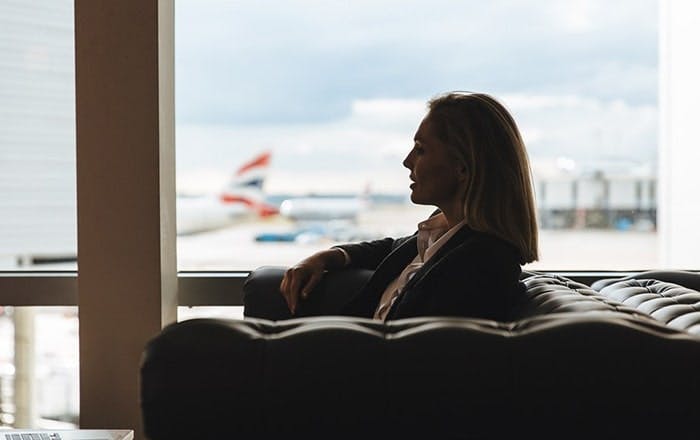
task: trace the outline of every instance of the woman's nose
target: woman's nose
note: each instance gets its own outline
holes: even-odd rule
[[[409,153],[405,158],[402,163],[404,167],[410,169],[412,168],[411,153]]]

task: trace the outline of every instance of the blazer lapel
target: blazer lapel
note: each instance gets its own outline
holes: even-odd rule
[[[430,259],[409,281],[403,290],[407,290],[413,285],[421,280],[448,254],[454,249],[469,240],[474,234],[473,230],[466,226],[463,226],[460,230],[456,232],[454,236],[449,239]]]
[[[410,292],[411,288],[422,281],[440,261],[454,249],[471,239],[474,235],[474,231],[465,225],[437,251],[427,263],[425,263],[405,285],[403,291],[393,304],[387,315],[387,319],[392,319],[397,307],[405,296],[405,292]]]
[[[379,302],[384,291],[391,281],[393,281],[417,255],[417,236],[415,235],[403,243],[388,255],[380,264],[375,272],[370,278],[367,283],[349,302],[347,308],[348,314],[367,316],[373,314]]]

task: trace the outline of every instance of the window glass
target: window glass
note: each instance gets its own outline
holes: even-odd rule
[[[0,0],[0,270],[76,269],[76,222],[74,28],[73,2],[69,0],[42,0],[24,1]],[[78,419],[78,344],[76,307],[4,307],[0,306],[0,426],[27,426],[54,429],[75,427]]]
[[[76,265],[76,212],[74,59],[73,2],[66,0],[38,0],[29,2],[0,0],[0,270],[35,269],[74,269]]]
[[[0,426],[12,426],[48,429],[69,429],[77,426],[79,410],[78,319],[77,307],[0,307],[0,359]]]
[[[539,209],[542,259],[531,268],[564,269],[637,269],[658,267],[656,224],[658,20],[657,1],[624,1],[613,6],[602,0],[567,2],[465,2],[412,0],[372,2],[325,2],[181,1],[176,3],[176,112],[178,208],[178,258],[180,269],[250,269],[263,264],[289,265],[313,251],[336,243],[412,233],[433,208],[410,205],[408,171],[400,164],[412,145],[413,134],[425,111],[425,101],[441,92],[453,90],[484,91],[501,99],[518,121],[530,154]]]
[[[191,319],[204,318],[233,319],[243,319],[243,307],[239,306],[205,306],[187,307],[182,306],[178,307],[177,316],[178,321],[182,321]]]

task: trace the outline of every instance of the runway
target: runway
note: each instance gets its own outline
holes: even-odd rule
[[[247,270],[265,265],[289,266],[316,251],[343,242],[325,237],[302,237],[296,242],[255,242],[255,236],[261,233],[286,233],[299,226],[280,217],[259,221],[247,221],[225,229],[198,234],[178,237],[178,270],[205,271],[209,270],[224,271]],[[640,270],[660,267],[657,236],[656,232],[589,229],[573,230],[540,230],[540,261],[527,265],[524,269],[541,270]],[[362,231],[366,238],[391,236],[397,237],[413,233],[416,229],[416,224],[427,217],[433,208],[406,204],[402,205],[385,205],[374,207],[360,217],[356,225],[347,226],[347,231],[354,230]]]

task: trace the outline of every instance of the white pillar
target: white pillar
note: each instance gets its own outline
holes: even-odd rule
[[[660,121],[658,223],[660,250],[660,260],[662,267],[680,269],[700,269],[700,171],[700,57],[698,47],[700,40],[700,3],[695,0],[661,0],[660,5],[659,48],[660,66]]]
[[[78,284],[80,363],[80,425],[84,428],[110,428],[133,429],[137,439],[143,438],[139,402],[138,368],[144,346],[165,324],[175,321],[177,280],[175,254],[174,102],[173,77],[173,0],[75,0],[78,247]]]
[[[14,342],[14,360],[15,366],[14,389],[15,415],[14,428],[35,428],[38,417],[36,394],[35,339],[35,317],[36,309],[32,307],[15,307],[13,312],[15,329]]]

